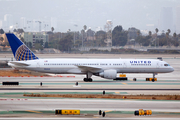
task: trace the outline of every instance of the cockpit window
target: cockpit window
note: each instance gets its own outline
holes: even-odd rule
[[[164,66],[171,66],[168,64],[164,64]]]

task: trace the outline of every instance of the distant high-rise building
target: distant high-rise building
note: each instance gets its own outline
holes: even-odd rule
[[[179,35],[180,31],[180,7],[179,5],[176,9],[176,31]]]
[[[4,26],[7,30],[8,28],[9,30],[10,26],[13,26],[13,16],[11,14],[8,14],[4,15]]]
[[[34,19],[30,22],[32,22],[31,26],[32,24],[31,29],[31,31],[36,32],[40,32],[41,30],[41,22],[42,24],[41,20],[37,19]]]
[[[173,12],[172,7],[164,7],[161,9],[160,18],[160,30],[168,31],[166,30],[170,29],[172,31],[174,31],[173,22]]]
[[[53,27],[56,31],[57,25],[57,18],[51,17],[51,27]]]
[[[154,31],[155,29],[155,25],[153,24],[146,24],[146,27],[148,31]]]
[[[4,21],[0,20],[0,28],[4,27],[3,26],[3,22]]]
[[[25,29],[27,29],[27,21],[25,17],[21,17],[20,20],[20,28]]]
[[[105,30],[107,35],[107,40],[106,38],[105,42],[107,45],[105,46],[110,47],[112,46],[112,30],[113,24],[111,20],[107,20],[106,25],[104,27]]]

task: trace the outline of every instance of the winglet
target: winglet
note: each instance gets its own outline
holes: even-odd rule
[[[36,57],[32,51],[22,42],[12,33],[6,33],[6,35],[10,45],[15,58],[17,61],[32,60],[38,59],[38,57]]]

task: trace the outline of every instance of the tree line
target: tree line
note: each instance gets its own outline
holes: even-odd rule
[[[159,46],[161,47],[164,46],[170,47],[171,46],[175,46],[175,47],[179,46],[179,42],[180,34],[177,36],[176,32],[175,34],[174,32],[172,36],[170,35],[171,31],[172,30],[168,29],[167,32],[162,32],[159,36],[158,33],[159,32],[158,28],[155,29],[155,33],[153,36],[151,31],[148,32],[150,33],[146,36],[142,36],[144,35],[139,34],[139,30],[137,34],[139,35],[138,36],[136,39],[136,42],[140,44],[138,45],[145,46],[153,46],[158,47],[156,46],[160,47]]]
[[[86,25],[84,25],[82,30],[80,32],[78,31],[72,31],[69,29],[66,33],[62,33],[58,32],[54,33],[54,28],[52,27],[50,32],[46,33],[49,34],[49,41],[47,42],[43,45],[43,41],[36,41],[34,46],[33,47],[31,42],[26,42],[23,37],[19,38],[30,48],[33,48],[42,50],[44,48],[55,48],[60,50],[61,51],[70,51],[73,49],[81,47],[105,47],[106,45],[105,41],[107,38],[107,34],[105,31],[101,30],[96,32],[90,29],[89,28],[88,30]],[[162,34],[158,34],[159,31],[157,27],[153,35],[151,31],[148,32],[148,35],[143,35],[140,30],[137,29],[135,34],[137,34],[137,36],[136,36],[133,44],[135,45],[146,46],[156,46],[154,47],[161,46],[168,46],[166,47],[175,46],[175,47],[179,46],[179,42],[180,34],[173,33],[173,35],[169,35],[171,34],[171,30],[169,29],[165,32],[160,33]],[[124,46],[130,43],[128,37],[129,30],[124,30],[122,26],[118,24],[112,31],[112,46]],[[22,29],[14,29],[13,32],[22,33],[25,31]],[[0,28],[0,34],[4,34],[4,30]],[[0,41],[3,41],[3,39],[1,36]]]

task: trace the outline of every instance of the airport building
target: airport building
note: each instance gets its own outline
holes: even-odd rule
[[[89,28],[86,33],[87,37],[87,41],[91,40],[95,40],[95,33],[92,29],[91,31],[91,28]]]
[[[44,43],[49,41],[49,35],[44,32],[25,32],[21,34],[15,33],[14,33],[20,40],[22,36],[23,39],[24,37],[24,42],[29,43],[27,42],[31,42],[32,46],[37,42],[40,42],[42,40],[43,41],[43,45],[44,45],[46,44]]]
[[[139,36],[137,35],[138,29],[134,28],[136,27],[132,27],[128,29],[128,35],[127,33],[128,39],[127,45],[129,45],[133,44],[134,46],[135,42],[135,39]]]

